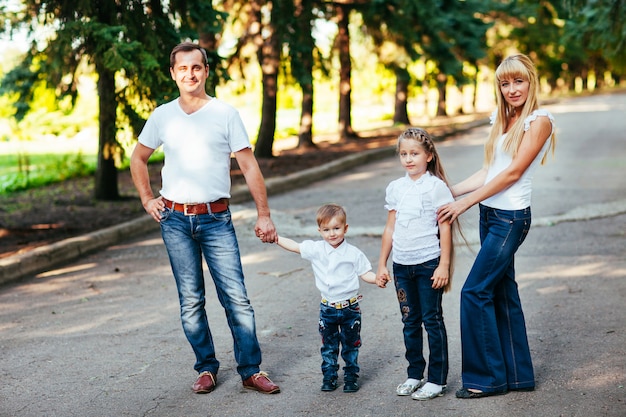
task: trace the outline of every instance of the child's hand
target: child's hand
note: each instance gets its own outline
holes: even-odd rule
[[[447,268],[438,267],[435,270],[431,279],[433,281],[432,288],[435,289],[440,289],[444,287],[448,284],[449,277],[449,273]]]
[[[258,231],[257,234],[257,236],[262,242],[267,243],[276,243],[274,242],[266,242],[266,235],[262,231]]]
[[[381,272],[380,269],[376,277],[376,284],[381,288],[386,288],[386,284],[390,281],[390,279],[388,271],[384,267],[384,271]]]

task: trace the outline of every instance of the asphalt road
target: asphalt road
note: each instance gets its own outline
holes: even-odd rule
[[[259,242],[253,235],[254,210],[250,202],[233,206],[247,279],[248,292],[256,311],[257,329],[264,354],[262,367],[282,389],[281,394],[268,396],[243,389],[235,368],[231,339],[222,310],[208,284],[209,317],[221,366],[217,389],[207,396],[192,393],[194,357],[181,329],[175,287],[157,226],[142,237],[116,244],[58,268],[0,287],[0,416],[316,416],[320,415],[399,416],[626,416],[626,205],[626,95],[604,95],[566,100],[548,107],[557,118],[558,147],[556,157],[537,171],[533,201],[534,226],[515,260],[537,378],[537,391],[475,400],[457,400],[453,392],[460,387],[459,291],[472,262],[476,243],[477,212],[472,209],[461,218],[470,247],[459,247],[453,291],[444,297],[444,311],[449,334],[450,370],[447,395],[424,403],[395,395],[395,387],[406,378],[400,317],[394,291],[363,284],[363,346],[360,354],[361,390],[353,394],[319,392],[321,380],[317,322],[319,295],[314,285],[310,265],[298,256]],[[297,239],[317,238],[314,213],[320,204],[333,201],[348,209],[348,240],[362,249],[376,266],[381,232],[385,221],[384,190],[389,181],[403,175],[397,159],[391,157],[365,163],[347,172],[270,198],[274,220],[281,234]],[[453,183],[479,168],[487,127],[479,127],[437,146]]]

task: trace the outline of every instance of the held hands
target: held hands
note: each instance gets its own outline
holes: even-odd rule
[[[274,223],[269,216],[259,216],[257,220],[255,227],[255,233],[258,238],[264,243],[275,243],[277,240],[277,234]]]
[[[386,267],[379,267],[376,276],[376,285],[377,285],[381,288],[386,288],[386,284],[391,280],[388,270]]]

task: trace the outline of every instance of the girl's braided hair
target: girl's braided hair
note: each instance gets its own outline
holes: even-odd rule
[[[432,155],[432,159],[428,162],[427,169],[431,174],[439,178],[449,186],[446,174],[434,144],[433,140],[426,130],[416,127],[408,127],[398,138],[396,149],[398,152],[401,142],[404,140],[413,140],[419,143],[427,154]]]

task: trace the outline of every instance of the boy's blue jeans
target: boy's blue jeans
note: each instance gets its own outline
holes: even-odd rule
[[[322,304],[320,304],[320,309],[319,332],[322,338],[322,345],[321,349],[322,363],[321,368],[324,380],[336,380],[338,376],[338,357],[341,343],[341,356],[345,362],[344,371],[344,381],[356,381],[359,372],[358,357],[358,351],[361,345],[360,331],[361,327],[361,312],[358,302],[348,307],[340,309]]]
[[[443,289],[433,289],[431,280],[434,271],[439,264],[439,257],[418,265],[404,265],[393,263],[394,282],[402,316],[404,340],[406,351],[405,356],[409,364],[407,370],[408,378],[423,379],[426,363],[423,353],[423,344],[422,323],[427,333],[429,350],[428,367],[428,382],[440,385],[447,385],[448,363],[448,352],[447,333],[443,318],[442,305]]]
[[[234,341],[234,355],[238,365],[237,370],[243,380],[258,372],[261,361],[261,352],[256,333],[254,312],[249,301],[245,287],[238,243],[232,222],[230,209],[220,213],[186,216],[182,213],[167,209],[162,213],[161,230],[178,290],[181,320],[184,332],[196,356],[195,368],[198,372],[209,371],[217,374],[219,367],[205,309],[205,284],[202,261],[204,255],[217,292],[218,299],[225,310],[226,316]]]
[[[531,223],[531,208],[511,211],[495,209],[480,205],[480,230],[481,248],[466,280],[461,293],[461,306],[462,378],[464,388],[476,389],[486,392],[494,392],[535,387],[534,376],[524,317],[515,276],[514,261],[514,254],[527,236]]]

